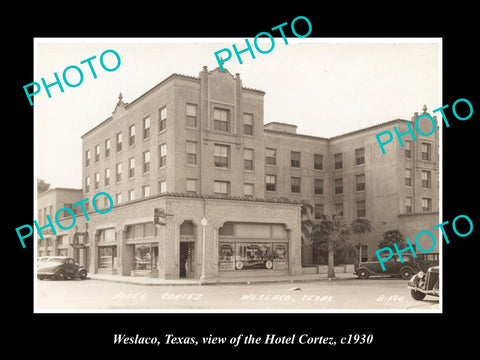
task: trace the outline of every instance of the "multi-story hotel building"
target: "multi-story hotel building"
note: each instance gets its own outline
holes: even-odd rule
[[[107,192],[114,199],[114,208],[107,214],[99,214],[88,208],[89,221],[78,213],[76,224],[68,233],[72,249],[83,249],[78,260],[94,273],[106,272],[122,275],[147,275],[165,278],[239,276],[265,274],[301,274],[303,264],[312,262],[311,243],[302,243],[300,201],[308,201],[314,208],[314,219],[324,214],[342,213],[348,224],[357,217],[367,217],[371,222],[374,230],[354,246],[361,247],[363,260],[372,258],[385,231],[397,229],[413,240],[419,231],[428,230],[438,223],[439,196],[438,177],[438,131],[426,138],[416,132],[417,142],[404,135],[405,147],[392,142],[382,154],[375,138],[376,133],[398,127],[401,133],[407,130],[407,120],[398,119],[331,138],[325,138],[296,134],[296,125],[273,122],[264,125],[263,91],[243,87],[240,76],[204,67],[197,77],[173,74],[129,104],[120,96],[112,115],[82,136],[83,150],[83,198],[91,199],[96,192]],[[98,208],[110,206],[107,198],[98,196]],[[160,224],[154,224],[154,210],[161,212]]]

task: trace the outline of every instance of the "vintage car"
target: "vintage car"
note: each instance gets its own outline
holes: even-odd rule
[[[439,266],[434,266],[429,268],[426,272],[420,271],[412,277],[408,283],[407,287],[411,292],[411,296],[416,300],[423,300],[426,295],[439,296]]]
[[[41,280],[46,278],[50,278],[58,280],[62,280],[68,278],[75,278],[86,279],[87,275],[87,271],[84,267],[80,266],[75,262],[73,258],[65,256],[51,256],[45,261],[38,264],[37,271],[37,278]]]
[[[372,276],[399,276],[406,280],[409,279],[418,272],[418,266],[411,254],[402,254],[403,264],[400,260],[399,255],[394,255],[382,264],[386,267],[384,272],[379,261],[373,261],[360,263],[359,268],[353,273],[361,279],[366,279]]]
[[[43,256],[41,257],[37,257],[37,267],[42,263],[46,262],[51,257],[49,256]]]
[[[419,253],[421,254],[416,254],[415,262],[417,263],[417,267],[419,271],[427,272],[427,270],[431,267],[440,265],[439,264],[439,253]]]

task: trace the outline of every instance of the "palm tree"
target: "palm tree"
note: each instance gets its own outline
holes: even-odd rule
[[[351,224],[351,229],[353,234],[360,236],[371,232],[372,228],[371,224],[369,220],[365,218],[356,218]],[[359,255],[358,253],[359,258],[359,262],[361,261],[361,257],[362,245],[360,241],[359,242]]]
[[[338,215],[333,215],[330,217],[323,215],[322,219],[316,224],[313,227],[312,233],[315,233],[319,239],[325,239],[328,243],[328,272],[327,274],[328,278],[335,278],[334,263],[334,250],[344,246],[350,235],[350,229],[346,224],[342,216]]]

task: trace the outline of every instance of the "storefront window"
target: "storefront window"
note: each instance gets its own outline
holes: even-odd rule
[[[219,258],[218,262],[219,270],[235,270],[235,244],[233,243],[220,243],[219,250]]]
[[[273,269],[288,269],[288,255],[287,257],[288,251],[288,244],[286,243],[275,243],[273,244],[274,248],[273,255],[274,255],[273,260]]]
[[[99,247],[98,250],[99,254],[98,256],[99,262],[98,267],[104,269],[116,269],[117,267],[117,251],[116,246],[106,246],[102,247]]]
[[[157,269],[158,247],[151,244],[135,244],[135,270],[145,270],[149,271]]]
[[[267,242],[251,243],[220,243],[219,264],[219,270],[227,270],[264,269],[288,269],[288,243],[271,243]],[[235,265],[233,268],[232,257],[235,257]]]

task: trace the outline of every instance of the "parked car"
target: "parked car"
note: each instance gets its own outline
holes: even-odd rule
[[[415,259],[416,264],[417,262],[417,267],[419,271],[427,272],[427,270],[431,267],[440,265],[439,264],[439,253],[421,253],[416,255],[418,256]]]
[[[42,263],[46,262],[51,257],[49,256],[43,256],[41,257],[37,257],[37,267]]]
[[[418,272],[418,266],[411,254],[402,254],[403,264],[400,260],[399,255],[394,255],[382,264],[386,267],[384,272],[379,261],[373,261],[360,263],[358,269],[354,273],[361,279],[366,279],[372,276],[399,276],[406,280],[409,279]]]
[[[83,267],[76,263],[73,258],[64,256],[52,256],[47,259],[47,261],[39,263],[37,270],[37,278],[41,280],[46,278],[50,278],[54,279],[61,280],[68,278],[75,278],[86,279],[87,275],[87,270]]]
[[[407,289],[410,289],[411,295],[415,300],[423,300],[426,295],[439,296],[439,266],[434,266],[429,268],[426,272],[420,271],[412,277],[408,283]]]

